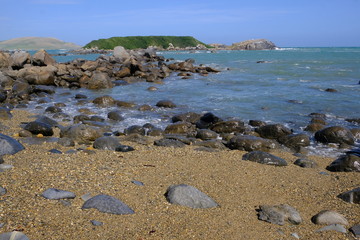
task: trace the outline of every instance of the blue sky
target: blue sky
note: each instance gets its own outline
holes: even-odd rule
[[[167,0],[135,0],[131,1],[109,0],[0,0],[1,11],[0,20],[0,40],[31,36],[42,37],[54,37],[69,42],[84,45],[92,40],[117,36],[162,35],[192,36],[206,43],[219,43],[230,44],[248,39],[265,38],[270,40],[280,47],[313,46],[360,46],[360,0],[258,0],[254,1],[232,0],[196,0],[171,1]]]

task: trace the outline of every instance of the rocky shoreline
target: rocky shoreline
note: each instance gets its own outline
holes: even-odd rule
[[[352,149],[336,159],[309,155],[306,148],[311,143],[309,134],[294,134],[292,130],[280,124],[267,124],[253,119],[247,123],[234,119],[224,119],[211,113],[199,114],[190,112],[172,116],[171,123],[164,130],[150,124],[130,126],[121,132],[112,130],[112,122],[124,121],[120,108],[136,106],[105,95],[92,99],[80,94],[73,95],[74,105],[90,101],[99,108],[116,107],[120,110],[109,111],[106,119],[87,109],[72,117],[62,110],[69,103],[59,103],[45,109],[39,117],[17,109],[27,107],[28,101],[44,101],[56,92],[56,87],[99,89],[110,88],[118,84],[142,81],[160,83],[173,72],[184,78],[194,74],[208,75],[219,71],[206,66],[195,66],[192,58],[182,62],[172,62],[157,55],[153,49],[130,51],[117,47],[112,56],[102,56],[95,61],[75,60],[68,63],[57,63],[43,50],[32,56],[25,52],[0,53],[1,108],[0,114],[2,134],[0,140],[0,151],[3,161],[0,171],[3,208],[0,223],[2,232],[22,232],[32,239],[114,239],[119,236],[128,239],[190,239],[240,239],[287,239],[291,236],[307,239],[336,235],[338,239],[346,239],[353,236],[347,229],[351,228],[356,234],[360,217],[358,209],[360,196],[358,176],[360,169],[360,151],[354,147],[360,136],[360,128],[349,129],[339,126],[326,126],[326,116],[316,113],[311,114],[311,121],[306,129],[317,142],[333,147]],[[154,108],[175,108],[177,104],[164,99],[154,106],[148,105],[139,106],[145,111]],[[336,228],[336,233],[319,230],[318,224]],[[332,210],[324,215],[331,217],[322,220],[323,210]],[[200,213],[197,208],[211,208]],[[256,218],[273,223],[267,225]],[[99,210],[88,212],[87,208],[95,208]],[[46,213],[41,209],[54,209]],[[356,122],[360,119],[348,119]]]

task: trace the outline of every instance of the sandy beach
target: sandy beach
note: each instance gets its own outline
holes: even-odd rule
[[[91,149],[91,146],[78,146],[67,148],[55,143],[47,143],[32,145],[23,143],[26,149],[14,155],[3,157],[6,164],[12,164],[13,168],[0,173],[0,182],[2,187],[7,189],[7,193],[0,197],[0,223],[5,223],[0,232],[21,231],[31,239],[296,239],[290,235],[295,233],[302,239],[355,239],[351,233],[345,234],[332,231],[314,232],[322,226],[311,223],[311,217],[323,210],[333,210],[345,216],[349,223],[348,228],[360,222],[360,205],[351,204],[337,198],[338,194],[359,187],[359,177],[357,172],[339,173],[328,172],[324,169],[335,159],[319,156],[308,156],[319,164],[317,168],[301,168],[292,163],[298,158],[289,152],[271,152],[275,155],[284,158],[289,164],[285,167],[277,167],[241,160],[245,152],[234,150],[211,152],[198,151],[192,145],[179,149],[136,144],[132,142],[120,142],[135,147],[135,151],[125,153],[101,150],[79,151],[74,154],[53,154],[48,151],[54,148],[64,152],[76,148]],[[206,209],[194,209],[168,203],[164,194],[171,184],[183,184],[194,186],[214,199],[221,207]],[[261,205],[276,205],[288,204],[297,209],[304,221],[299,225],[286,224],[282,226],[258,220],[256,209]],[[95,195],[106,194],[120,199],[136,212],[131,215],[117,215],[102,213],[94,209],[81,210],[84,201],[81,197],[86,194]],[[3,135],[14,136],[21,130],[20,123],[33,121],[33,115],[21,110],[13,110],[13,119],[1,121],[3,125],[10,128],[2,130]],[[76,199],[64,201],[44,199],[41,195],[47,188],[55,188],[70,191],[76,194]],[[92,226],[91,220],[101,221],[103,226]],[[143,182],[144,186],[134,185],[133,180]],[[14,137],[22,142],[22,138]]]

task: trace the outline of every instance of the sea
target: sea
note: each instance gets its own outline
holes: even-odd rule
[[[189,79],[183,79],[174,73],[160,84],[142,82],[118,86],[111,89],[93,91],[85,89],[71,90],[59,87],[49,106],[57,102],[63,102],[67,105],[64,111],[72,116],[79,114],[77,109],[86,107],[92,109],[99,115],[106,118],[106,113],[113,109],[98,109],[90,103],[84,106],[77,106],[73,95],[78,93],[85,94],[91,99],[100,96],[109,95],[118,100],[132,102],[138,105],[148,104],[154,107],[159,100],[170,100],[178,106],[174,109],[162,109],[158,108],[150,112],[141,112],[136,109],[121,109],[126,120],[115,125],[113,129],[121,131],[132,125],[141,125],[149,123],[164,129],[171,121],[171,117],[177,114],[188,112],[204,113],[211,112],[223,119],[238,119],[247,122],[251,120],[260,120],[270,123],[281,123],[292,129],[296,133],[303,133],[310,120],[309,113],[325,113],[327,125],[338,125],[350,128],[359,128],[359,126],[344,120],[350,118],[360,118],[360,48],[354,47],[314,48],[279,48],[275,50],[249,51],[229,51],[225,50],[211,51],[165,51],[156,53],[174,61],[183,61],[187,59],[194,59],[196,65],[202,64],[222,71],[205,77],[195,74]],[[67,62],[78,58],[90,60],[94,60],[100,55],[96,54],[84,55],[70,55],[53,57],[59,62]],[[324,155],[338,154],[340,152],[312,142],[311,150]],[[158,91],[147,91],[150,86],[158,87]],[[64,53],[64,51],[55,50],[48,53]],[[33,111],[42,111],[35,109],[37,102],[33,102]]]

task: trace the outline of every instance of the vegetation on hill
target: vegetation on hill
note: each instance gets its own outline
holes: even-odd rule
[[[85,45],[84,48],[92,48],[96,47],[100,49],[113,49],[117,46],[122,46],[127,49],[131,49],[146,48],[150,46],[155,46],[160,47],[165,49],[168,48],[170,43],[175,47],[183,48],[190,47],[195,47],[200,44],[208,47],[207,45],[190,36],[130,36],[128,37],[111,37],[113,38],[95,40]]]
[[[7,50],[21,49],[24,50],[38,50],[43,49],[47,50],[58,49],[77,49],[82,47],[71,43],[65,42],[54,38],[36,37],[24,37],[22,38],[17,38],[4,41],[0,41],[0,49]]]

